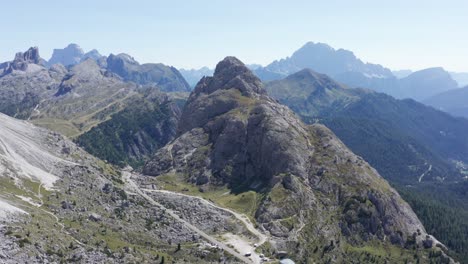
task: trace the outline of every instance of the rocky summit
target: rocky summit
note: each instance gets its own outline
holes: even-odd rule
[[[242,196],[244,208],[249,202],[249,214],[267,238],[259,246],[260,251],[268,254],[287,255],[299,263],[311,263],[350,262],[361,263],[391,249],[385,257],[390,263],[412,260],[417,247],[422,258],[428,258],[428,248],[442,245],[425,231],[424,227],[410,207],[386,181],[365,161],[351,152],[331,131],[322,125],[306,125],[299,120],[290,109],[268,96],[260,80],[240,61],[233,57],[227,57],[217,65],[214,76],[202,78],[191,94],[183,111],[179,125],[177,138],[159,150],[144,168],[143,173],[149,176],[146,181],[153,182],[156,186],[174,189],[183,185],[182,191],[191,191],[194,185],[202,195],[207,195],[221,203],[230,195]],[[373,247],[373,252],[363,256],[364,248]],[[218,196],[219,190],[224,190],[222,195]],[[236,205],[227,203],[232,208]]]
[[[37,47],[33,47],[24,52],[17,52],[13,61],[4,63],[2,69],[3,67],[3,72],[0,76],[3,75],[12,73],[14,71],[24,71],[22,72],[28,71],[32,71],[36,70],[42,66],[43,62],[39,55],[39,50]],[[29,67],[32,64],[36,66]]]

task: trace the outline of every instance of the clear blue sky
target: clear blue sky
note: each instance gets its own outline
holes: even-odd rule
[[[391,1],[360,0],[348,1],[292,1],[258,0],[214,1],[204,0],[190,1],[168,0],[164,1],[154,0],[92,0],[71,1],[59,0],[15,0],[0,2],[1,32],[0,61],[12,60],[15,52],[25,50],[31,46],[39,46],[42,58],[49,59],[53,48],[62,48],[71,43],[78,43],[85,51],[96,48],[103,54],[126,52],[141,62],[159,62],[185,68],[208,66],[213,67],[219,60],[228,55],[234,55],[247,63],[267,64],[276,59],[288,56],[308,41],[327,43],[336,48],[349,49],[365,61],[382,64],[392,69],[420,69],[439,65],[451,71],[468,71],[468,1],[395,0]]]

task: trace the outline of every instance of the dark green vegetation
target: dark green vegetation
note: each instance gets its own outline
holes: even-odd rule
[[[158,96],[142,95],[134,96],[127,104],[128,106],[121,111],[113,114],[109,120],[98,125],[77,138],[76,142],[83,147],[90,153],[102,159],[118,165],[123,166],[128,164],[134,167],[138,167],[144,164],[145,160],[157,149],[163,146],[173,138],[176,132],[179,113],[179,109],[176,103],[169,99],[160,95]],[[151,90],[147,92],[151,94]]]
[[[468,203],[466,182],[463,178],[466,174],[465,164],[468,160],[468,138],[465,133],[468,129],[468,120],[454,117],[411,100],[397,100],[387,95],[363,90],[346,88],[324,75],[319,75],[307,69],[281,80],[268,83],[267,90],[281,102],[287,105],[302,117],[306,122],[313,123],[317,122],[325,124],[354,152],[364,158],[386,178],[402,191],[430,232],[446,244],[456,244],[451,250],[460,257],[467,252],[468,233],[459,222],[468,222],[462,205]],[[400,186],[412,185],[410,193]],[[459,185],[460,192],[454,192],[453,187]],[[456,203],[444,204],[447,200],[456,200]],[[447,210],[459,212],[451,216]],[[454,232],[461,232],[449,239]],[[464,191],[465,195],[455,195]]]
[[[308,123],[320,122],[325,124],[337,134],[353,151],[367,160],[386,177],[401,183],[416,183],[424,172],[423,180],[460,179],[461,174],[456,168],[452,160],[468,161],[468,139],[465,135],[468,130],[468,120],[453,117],[445,113],[423,105],[412,100],[397,100],[387,95],[360,89],[349,89],[335,82],[325,75],[317,74],[309,70],[304,70],[279,81],[274,81],[267,84],[267,89],[272,96],[287,105]]]
[[[468,260],[468,241],[467,237],[468,231],[468,199],[468,182],[458,184],[449,184],[441,186],[437,186],[426,184],[419,186],[415,191],[415,187],[396,187],[399,192],[402,196],[412,207],[426,228],[428,232],[432,234],[445,244],[449,249],[452,256],[466,264],[463,260]]]

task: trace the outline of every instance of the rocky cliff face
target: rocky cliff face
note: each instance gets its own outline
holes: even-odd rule
[[[11,62],[4,63],[3,73],[0,76],[0,112],[13,116],[26,119],[33,113],[33,109],[38,105],[40,101],[52,95],[54,87],[56,88],[65,74],[65,72],[56,68],[49,71],[42,65],[42,60],[39,55],[38,48],[31,48],[25,52],[20,52],[15,55],[15,59]]]
[[[44,63],[44,61],[40,58],[39,51],[37,47],[33,47],[25,52],[18,52],[15,56],[14,60],[11,62],[6,62],[0,69],[3,68],[3,73],[0,75],[4,75],[12,73],[15,71],[20,71],[24,72],[28,71],[30,72],[37,71],[41,69]]]
[[[54,49],[52,56],[48,62],[48,65],[61,64],[65,66],[75,65],[79,63],[82,59],[84,55],[84,51],[81,48],[81,47],[76,44],[69,44],[68,46],[62,49]]]
[[[260,80],[236,58],[228,57],[218,64],[213,77],[205,77],[198,84],[190,96],[182,114],[177,138],[164,148],[160,149],[144,169],[144,173],[151,176],[175,174],[183,176],[185,180],[209,191],[211,186],[227,186],[234,192],[253,190],[262,194],[262,199],[257,204],[254,215],[256,222],[271,235],[271,246],[276,250],[288,250],[300,263],[312,260],[341,261],[355,253],[358,248],[373,244],[378,249],[391,244],[404,252],[404,245],[419,243],[427,237],[424,228],[412,210],[375,170],[345,147],[330,130],[321,125],[306,126],[286,107],[278,103],[267,95]]]

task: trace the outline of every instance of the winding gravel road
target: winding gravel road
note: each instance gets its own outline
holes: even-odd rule
[[[221,207],[211,202],[200,197],[164,190],[142,189],[143,191],[147,192],[162,193],[174,195],[191,198],[191,199],[195,199],[205,204],[218,209],[225,211],[232,215],[237,219],[242,222],[249,231],[258,238],[257,245],[260,246],[267,241],[268,237],[262,233],[257,229],[255,227],[247,216],[243,214],[238,213],[229,209]],[[235,243],[239,245],[239,249],[243,250],[240,252],[251,252],[254,263],[260,263],[260,257],[255,251],[255,247],[247,243]],[[234,241],[237,239],[231,239]]]
[[[251,263],[253,264],[260,263],[259,259],[252,260],[239,253],[224,243],[211,236],[207,234],[203,231],[199,229],[185,220],[180,218],[175,212],[165,207],[157,202],[143,191],[139,187],[131,178],[131,173],[127,171],[122,171],[122,177],[124,181],[125,186],[128,190],[136,193],[145,199],[151,204],[156,206],[164,210],[172,217],[176,220],[180,222],[186,227],[199,235],[211,243],[217,246],[235,257],[245,263]]]

